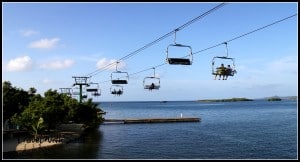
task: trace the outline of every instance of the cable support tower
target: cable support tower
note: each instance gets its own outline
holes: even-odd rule
[[[79,91],[80,89],[79,94],[79,102],[82,103],[82,99],[86,97],[82,95],[82,89],[83,87],[81,86],[87,86],[89,85],[87,79],[88,81],[89,77],[85,77],[84,75],[84,77],[80,76],[73,76],[72,78],[76,79],[75,80],[75,84],[74,82],[73,86],[79,85]]]

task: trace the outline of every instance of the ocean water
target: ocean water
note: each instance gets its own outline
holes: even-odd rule
[[[254,100],[256,101],[233,102],[215,102],[207,103],[191,101],[170,101],[165,103],[159,102],[103,102],[99,104],[102,110],[108,112],[104,117],[108,119],[140,118],[179,117],[197,117],[201,118],[201,122],[163,123],[123,124],[102,124],[99,129],[87,133],[83,141],[81,141],[38,151],[16,155],[14,158],[25,159],[298,159],[298,106],[297,101],[286,100],[270,102],[263,100]]]

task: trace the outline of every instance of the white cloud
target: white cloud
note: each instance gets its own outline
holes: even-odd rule
[[[11,60],[8,62],[7,67],[6,66],[7,71],[25,71],[30,69],[32,65],[32,61],[30,57],[28,56],[22,56],[24,57],[19,57]]]
[[[256,61],[260,63],[251,63],[251,65],[247,64],[237,66],[237,75],[249,76],[259,78],[266,78],[270,79],[275,77],[278,79],[283,79],[289,76],[293,76],[297,74],[298,70],[298,67],[297,56],[287,56],[277,59],[258,61]]]
[[[54,81],[48,79],[44,79],[42,82],[45,84],[50,84]]]
[[[20,31],[22,35],[22,36],[27,37],[33,36],[34,35],[38,35],[39,33],[39,31],[32,30],[28,29],[30,30],[22,30]]]
[[[294,57],[290,56],[288,56],[283,58],[282,58],[278,60],[276,60],[272,62],[269,65],[268,63],[268,68],[269,70],[274,72],[277,73],[292,73],[296,74],[298,70],[298,65],[297,61],[298,59]]]
[[[74,63],[74,61],[69,59],[65,59],[67,60],[56,60],[46,63],[42,64],[40,67],[44,69],[62,69],[71,67]]]
[[[61,39],[57,38],[52,38],[54,39],[41,39],[37,41],[30,43],[29,47],[31,48],[46,49],[50,49],[55,47],[59,41]]]
[[[98,60],[96,64],[96,66],[98,69],[102,69],[115,70],[116,68],[116,60],[113,59],[109,60],[105,59],[107,58],[103,58],[99,60]],[[118,70],[119,70],[125,67],[126,66],[124,62],[119,62],[117,66]]]

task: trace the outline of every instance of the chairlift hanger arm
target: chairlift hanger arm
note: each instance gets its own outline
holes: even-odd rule
[[[174,44],[171,44],[167,47],[172,46],[183,47],[187,47],[191,49],[192,50],[191,46],[184,45],[182,44],[176,43],[176,32],[180,30],[178,28],[174,30]]]

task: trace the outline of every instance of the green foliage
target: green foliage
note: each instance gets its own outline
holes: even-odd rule
[[[98,114],[101,111],[98,107],[97,109],[97,104],[93,103],[91,99],[90,99],[86,102],[82,103],[78,105],[77,109],[76,109],[74,114],[73,119],[76,123],[82,123],[86,125],[84,126],[91,127],[97,127],[103,120],[102,116]]]
[[[28,92],[21,90],[15,88],[11,86],[10,82],[4,82],[3,87],[5,87],[5,94],[3,97],[5,101],[4,109],[7,113],[7,117],[11,119],[13,123],[19,125],[21,129],[27,130],[33,133],[35,136],[45,130],[49,131],[56,128],[57,125],[63,123],[68,123],[69,121],[73,121],[76,123],[84,124],[87,127],[97,127],[103,120],[102,115],[98,115],[101,110],[97,106],[97,104],[93,103],[91,99],[84,103],[80,103],[75,99],[65,94],[61,94],[54,90],[50,89],[44,93],[44,97],[36,93],[36,88],[30,88]],[[18,108],[13,109],[9,109],[9,106],[17,106]],[[16,96],[21,97],[19,101]],[[14,103],[18,100],[17,104]]]
[[[44,121],[42,117],[40,117],[38,121],[35,123],[34,124],[33,126],[32,124],[32,128],[34,132],[34,137],[36,138],[38,135],[42,130],[45,126],[43,125]]]
[[[40,101],[37,101],[36,104],[29,106],[33,106],[34,109],[40,109],[39,112],[41,112],[41,115],[44,119],[45,125],[46,125],[48,129],[55,129],[56,125],[62,123],[67,115],[69,110],[69,106],[68,108],[64,103],[64,100],[62,94],[59,94],[55,89],[54,91],[50,89],[51,90],[46,91],[44,94],[45,97]]]
[[[4,120],[9,119],[16,113],[18,114],[22,112],[29,103],[30,101],[30,97],[28,93],[22,89],[17,88],[12,86],[10,82],[8,81],[4,81],[2,85],[3,95],[3,116]]]

